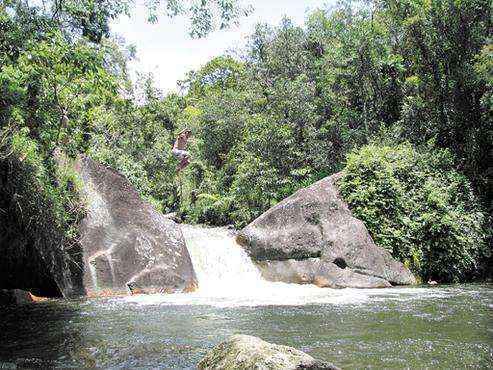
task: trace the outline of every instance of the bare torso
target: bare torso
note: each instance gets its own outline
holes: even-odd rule
[[[186,148],[188,139],[187,135],[184,133],[183,133],[179,135],[175,141],[173,148],[174,149],[183,150]]]
[[[179,133],[177,138],[174,143],[172,152],[174,156],[176,156],[180,161],[177,168],[177,172],[180,172],[184,168],[190,163],[190,158],[189,153],[185,150],[188,142],[188,140],[191,134],[191,130],[185,130]]]

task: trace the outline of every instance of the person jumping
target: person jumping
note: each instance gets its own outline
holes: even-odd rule
[[[177,172],[179,172],[185,168],[190,162],[190,156],[189,152],[185,150],[188,143],[188,140],[191,135],[191,130],[185,129],[179,133],[177,137],[173,146],[172,153],[176,158],[180,161],[177,167]]]

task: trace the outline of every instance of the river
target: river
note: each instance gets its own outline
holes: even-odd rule
[[[208,349],[234,333],[251,334],[272,342],[293,346],[321,359],[328,360],[346,369],[363,368],[407,368],[420,369],[491,368],[493,349],[493,327],[491,318],[493,298],[491,285],[460,285],[456,286],[421,288],[402,288],[354,291],[347,289],[339,291],[326,290],[327,295],[337,295],[333,303],[320,303],[297,305],[243,304],[236,299],[229,301],[220,299],[207,305],[186,303],[191,297],[166,300],[156,296],[125,298],[113,298],[65,301],[55,300],[3,311],[0,333],[0,362],[61,367],[90,367],[193,368]]]

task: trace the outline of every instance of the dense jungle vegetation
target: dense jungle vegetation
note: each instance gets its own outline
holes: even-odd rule
[[[135,51],[110,33],[109,22],[129,9],[131,2],[102,0],[32,2],[21,0],[4,0],[0,6],[0,157],[3,236],[18,229],[39,232],[29,221],[46,216],[46,203],[51,205],[50,217],[69,241],[77,238],[74,228],[83,208],[76,196],[77,181],[71,171],[56,162],[56,153],[62,151],[73,159],[84,153],[123,172],[145,197],[163,212],[177,211],[186,222],[243,226],[296,190],[344,168],[341,191],[356,215],[364,220],[376,242],[393,253],[424,279],[458,281],[476,277],[487,271],[491,248],[493,60],[491,33],[491,3],[486,0],[382,0],[360,2],[342,1],[336,6],[311,12],[303,29],[285,18],[277,27],[259,24],[239,54],[218,56],[180,82],[183,92],[162,96],[149,75],[134,87],[127,76],[127,63]],[[191,20],[190,35],[200,37],[216,27],[225,27],[249,11],[232,1],[155,1],[149,2],[150,20],[155,20],[162,8],[168,16],[187,14]],[[171,149],[177,132],[186,127],[193,130],[192,163],[178,175]],[[24,168],[23,176],[6,178],[12,168]],[[5,214],[16,215],[16,226],[9,225]]]

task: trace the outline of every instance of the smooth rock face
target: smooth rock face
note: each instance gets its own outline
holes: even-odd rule
[[[314,283],[315,279],[323,286],[344,287],[380,287],[385,286],[382,280],[398,285],[416,284],[416,280],[409,270],[401,263],[393,259],[387,251],[375,245],[362,221],[356,219],[340,196],[336,183],[343,173],[339,173],[323,179],[308,187],[300,190],[267,211],[242,230],[237,237],[239,243],[243,245],[251,257],[259,263],[264,278],[275,281],[293,282],[297,275],[307,274],[306,281]]]
[[[82,178],[84,196],[86,200],[88,213],[81,225],[81,241],[84,265],[83,281],[86,294],[111,293],[121,293],[129,291],[136,293],[190,291],[197,285],[192,263],[179,225],[155,210],[151,205],[141,199],[137,192],[123,175],[84,156],[78,161],[77,169]]]
[[[256,337],[245,335],[235,335],[215,347],[198,363],[197,367],[202,370],[209,369],[213,370],[226,369],[248,370],[255,369],[284,370],[305,369],[336,370],[338,368],[328,363],[317,360],[305,353],[287,346],[272,344],[264,341]]]
[[[317,257],[303,260],[296,260],[292,259],[280,261],[259,261],[257,264],[261,272],[262,276],[265,280],[301,284],[313,284],[320,287],[339,288],[351,287],[352,288],[378,288],[391,287],[391,285],[387,280],[377,277],[363,275],[355,272],[348,268],[342,269],[333,263],[323,261]]]

